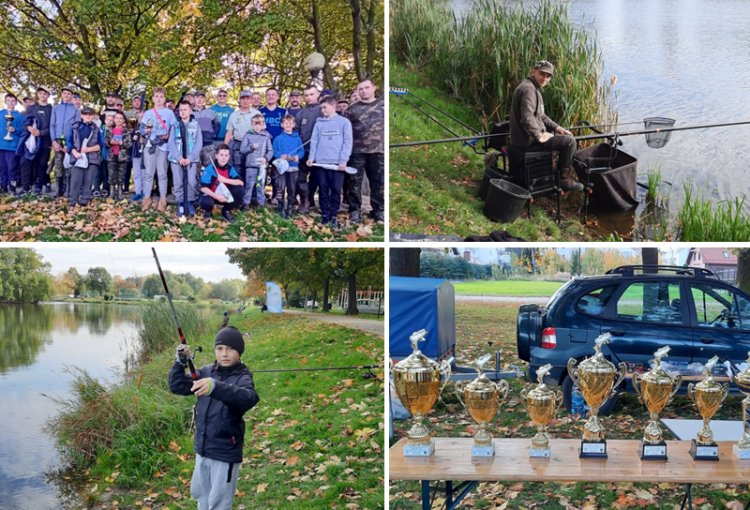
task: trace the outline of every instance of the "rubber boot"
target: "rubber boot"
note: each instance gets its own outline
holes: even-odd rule
[[[569,192],[574,191],[578,192],[583,191],[584,187],[582,183],[578,182],[573,176],[573,171],[569,168],[565,168],[560,171],[560,186],[563,191]]]

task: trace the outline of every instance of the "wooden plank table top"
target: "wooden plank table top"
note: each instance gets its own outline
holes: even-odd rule
[[[750,483],[750,460],[741,460],[735,457],[732,451],[733,442],[718,441],[720,461],[694,461],[689,453],[691,441],[667,441],[669,459],[665,461],[642,461],[639,456],[639,440],[607,440],[608,459],[578,459],[579,439],[551,439],[551,458],[528,458],[529,438],[494,438],[496,453],[492,458],[471,458],[472,438],[436,438],[435,453],[430,457],[404,457],[403,448],[405,437],[389,449],[389,479],[396,480],[559,481],[636,482],[663,483]]]

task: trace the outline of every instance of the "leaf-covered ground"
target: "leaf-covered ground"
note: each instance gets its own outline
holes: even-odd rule
[[[213,219],[207,220],[200,214],[193,218],[177,219],[174,206],[169,206],[165,214],[154,211],[142,212],[139,204],[125,201],[115,202],[110,199],[94,199],[85,207],[69,207],[66,200],[49,197],[26,196],[21,198],[4,195],[0,197],[0,241],[163,241],[168,242],[191,241],[250,242],[279,241],[375,241],[382,241],[384,237],[384,225],[367,220],[361,224],[347,224],[346,215],[340,213],[339,224],[343,227],[337,230],[321,225],[318,212],[285,220],[272,208],[264,208],[235,213],[236,222],[228,224],[215,209]]]
[[[685,491],[684,485],[665,483],[553,483],[501,482],[479,484],[462,503],[462,508],[507,509],[626,509],[630,508],[671,509],[679,508]],[[464,366],[482,354],[500,350],[504,364],[518,364],[525,370],[526,364],[517,357],[515,342],[515,322],[519,303],[456,302],[456,349],[458,364]],[[454,388],[452,382],[446,386],[438,403],[428,416],[433,435],[441,437],[470,437],[474,434],[473,421],[454,395]],[[532,437],[536,431],[519,396],[525,382],[521,379],[512,381],[508,400],[503,403],[490,429],[495,437]],[[612,415],[602,419],[608,437],[614,439],[641,439],[648,416],[645,407],[632,395],[622,394]],[[722,509],[741,510],[748,499],[747,485],[719,484],[697,484],[693,486],[694,508],[705,510]],[[390,509],[420,509],[420,482],[390,481]],[[557,420],[549,429],[554,438],[581,438],[584,420],[559,410]],[[697,418],[697,414],[686,396],[677,396],[659,416],[667,418]],[[741,414],[740,397],[728,397],[714,419],[737,419]],[[394,422],[395,437],[390,445],[405,435],[411,423],[407,420]],[[675,439],[669,432],[665,431],[665,439]],[[444,501],[438,497],[437,506]]]

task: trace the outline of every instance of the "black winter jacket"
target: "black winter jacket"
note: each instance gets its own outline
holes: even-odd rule
[[[255,389],[252,374],[244,364],[240,362],[232,367],[222,367],[216,363],[198,369],[199,378],[212,377],[216,382],[216,386],[210,395],[198,397],[195,412],[196,430],[194,440],[195,451],[203,457],[224,462],[235,463],[242,462],[242,457],[245,428],[243,415],[260,401]],[[169,374],[169,387],[172,392],[181,395],[191,395],[192,379],[179,362],[175,362]]]

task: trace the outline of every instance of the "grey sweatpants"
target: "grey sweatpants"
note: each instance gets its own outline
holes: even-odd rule
[[[94,174],[99,171],[99,165],[91,164],[87,168],[71,167],[68,171],[70,172],[69,205],[74,206],[77,204],[84,206],[88,204],[90,200],[92,191],[92,183]]]
[[[196,453],[196,464],[191,483],[191,496],[198,502],[198,510],[231,510],[233,498],[237,487],[238,475],[241,463],[232,464],[202,457]]]
[[[148,150],[144,150],[143,157],[144,173],[143,182],[144,196],[151,196],[155,173],[158,181],[159,196],[166,198],[168,185],[168,167],[167,152],[157,149],[153,155]]]
[[[177,205],[180,206],[183,204],[184,195],[183,176],[183,168],[177,163],[171,163],[171,167],[173,178],[173,189]],[[188,181],[187,192],[188,202],[192,203],[196,201],[198,193],[197,192],[197,163],[191,163],[187,168],[187,175]]]

